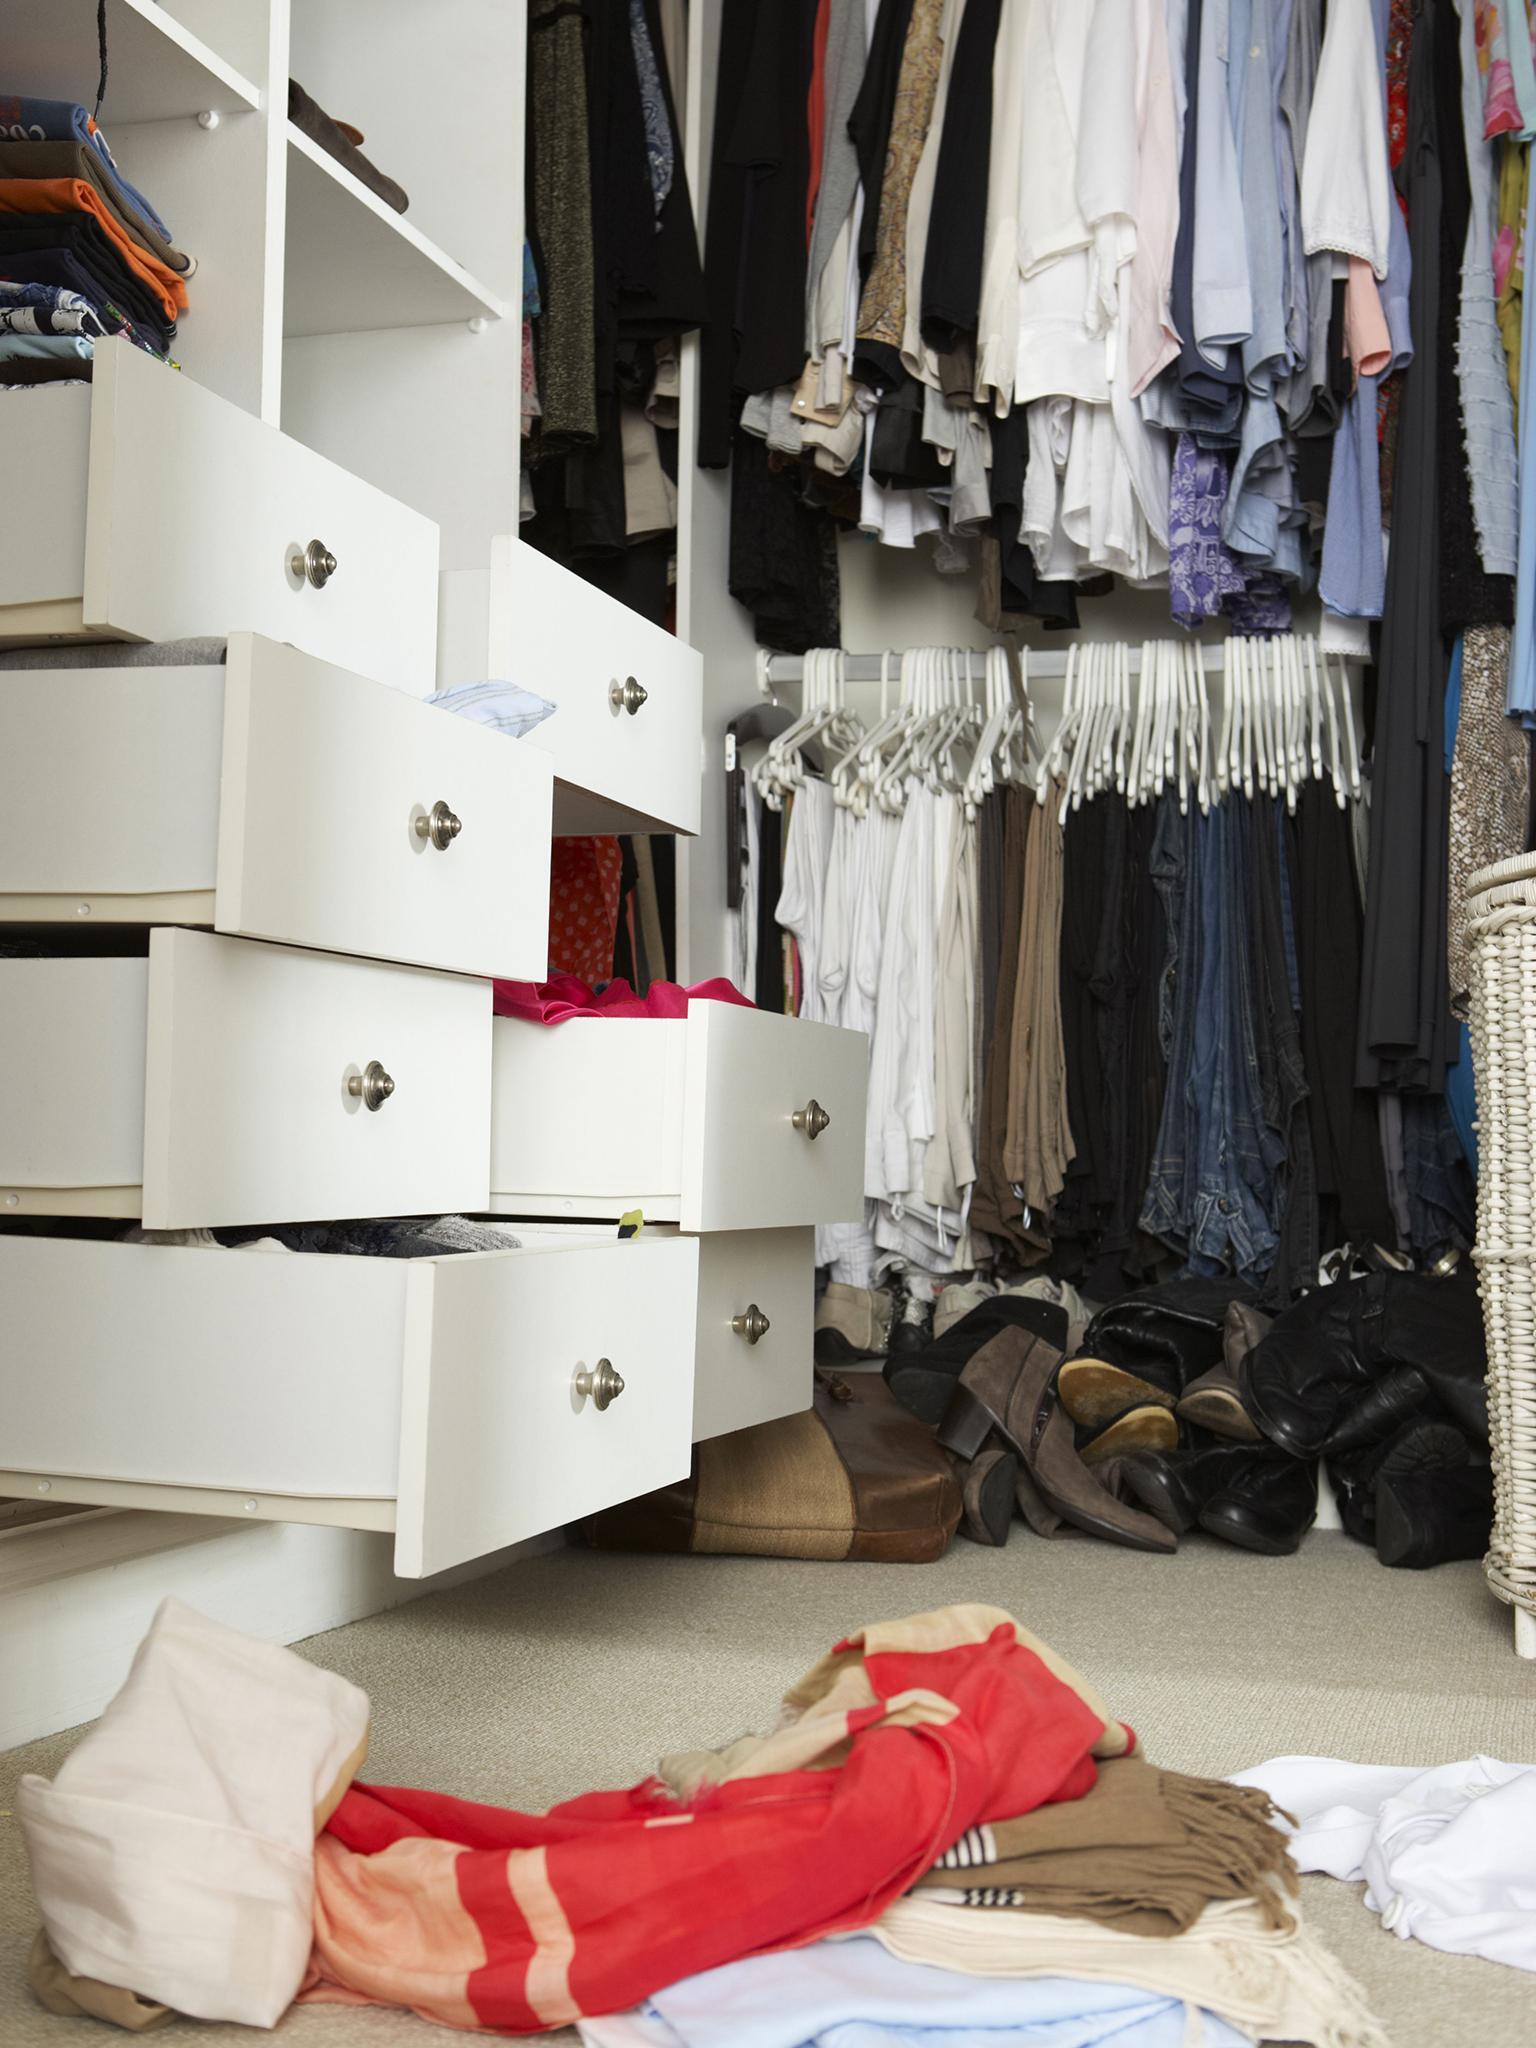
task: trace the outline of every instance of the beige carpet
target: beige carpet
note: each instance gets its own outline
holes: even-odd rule
[[[630,1559],[561,1552],[310,1641],[303,1653],[365,1687],[375,1708],[369,1776],[535,1809],[589,1787],[634,1781],[668,1748],[723,1741],[770,1722],[781,1690],[841,1634],[863,1622],[958,1600],[982,1600],[1012,1610],[1096,1681],[1159,1762],[1218,1775],[1282,1752],[1320,1752],[1390,1763],[1446,1761],[1477,1752],[1536,1762],[1536,1666],[1516,1663],[1509,1614],[1490,1599],[1475,1565],[1394,1574],[1339,1534],[1314,1534],[1296,1559],[1263,1560],[1197,1539],[1171,1559],[1142,1556],[1083,1539],[1044,1544],[1020,1529],[1002,1553],[959,1544],[935,1567],[839,1566],[740,1560]],[[1480,1960],[1444,1957],[1382,1931],[1353,1888],[1315,1877],[1304,1888],[1312,1919],[1365,1986],[1396,2048],[1510,2048],[1536,2040],[1536,1979]],[[11,1794],[21,1771],[53,1772],[74,1739],[65,1735],[0,1758],[0,2036],[4,2048],[102,2048],[103,2028],[46,2016],[31,2002],[20,1973],[35,1921]],[[313,2008],[295,2013],[278,2030],[282,2048],[402,2048],[430,2037],[423,2022],[399,2013]],[[208,2048],[250,2048],[249,2030],[213,2025],[196,2030]],[[156,2038],[191,2039],[189,2027]]]

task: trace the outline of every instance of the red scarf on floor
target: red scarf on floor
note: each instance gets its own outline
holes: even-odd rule
[[[970,1827],[1085,1793],[1096,1779],[1094,1757],[1124,1753],[1135,1741],[1071,1671],[995,1608],[958,1607],[869,1630],[839,1645],[786,1699],[794,1718],[775,1735],[673,1762],[629,1790],[589,1793],[537,1817],[420,1791],[354,1785],[317,1842],[314,1960],[305,1998],[403,2005],[440,2024],[528,2033],[629,2007],[669,1982],[757,1952],[791,1947],[871,1923]]]

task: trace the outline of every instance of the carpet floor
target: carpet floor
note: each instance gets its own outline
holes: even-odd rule
[[[1137,1727],[1154,1762],[1218,1776],[1282,1753],[1323,1753],[1382,1763],[1438,1763],[1478,1753],[1536,1763],[1536,1666],[1515,1660],[1509,1614],[1490,1599],[1477,1565],[1392,1573],[1340,1534],[1313,1533],[1297,1558],[1268,1561],[1196,1538],[1172,1558],[1144,1556],[1084,1539],[1042,1544],[1020,1528],[1002,1552],[960,1543],[929,1568],[554,1553],[308,1641],[301,1652],[364,1687],[374,1706],[368,1776],[536,1810],[586,1788],[635,1781],[668,1749],[719,1743],[771,1723],[781,1691],[840,1635],[865,1622],[965,1599],[995,1604],[1017,1615],[1102,1688],[1114,1711]],[[1365,1988],[1395,2048],[1516,2048],[1533,2040],[1536,1979],[1477,1959],[1446,1957],[1382,1931],[1355,1887],[1311,1877],[1303,1893],[1313,1923]],[[0,1756],[0,2042],[7,2048],[98,2048],[110,2038],[95,2022],[52,2018],[31,2001],[22,1973],[35,1922],[12,1793],[21,1772],[54,1773],[80,1730]],[[296,2009],[277,2030],[281,2048],[404,2048],[432,2037],[413,2015],[364,2009]],[[250,2030],[213,2024],[195,2030],[199,2048],[250,2048]],[[193,2041],[191,2026],[175,2026],[156,2039]]]

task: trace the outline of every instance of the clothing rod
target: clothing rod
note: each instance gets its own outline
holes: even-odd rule
[[[1053,650],[1027,650],[1023,657],[1029,678],[1065,677],[1068,652]],[[847,653],[843,671],[848,682],[880,681],[882,656],[878,653]],[[800,655],[770,654],[765,665],[769,683],[797,683],[803,680],[803,659]],[[1202,664],[1207,673],[1219,674],[1223,666],[1223,641],[1201,644]],[[969,649],[968,654],[968,677],[973,680],[984,680],[987,649]],[[893,683],[899,679],[900,650],[892,650],[885,656],[888,679]],[[1131,643],[1129,673],[1136,676],[1140,671],[1140,643]],[[1329,658],[1357,664],[1363,657],[1354,654],[1334,653]],[[1109,643],[1079,641],[1072,643],[1080,647]]]

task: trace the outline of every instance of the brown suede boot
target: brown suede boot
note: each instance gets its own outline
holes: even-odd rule
[[[938,1434],[941,1441],[965,1457],[976,1455],[994,1425],[1015,1448],[1044,1506],[1081,1530],[1133,1547],[1165,1552],[1177,1549],[1176,1538],[1152,1517],[1112,1498],[1089,1471],[1076,1449],[1072,1423],[1057,1401],[1054,1382],[1061,1360],[1059,1350],[1026,1330],[1004,1329],[967,1362]]]
[[[1178,1417],[1231,1441],[1257,1444],[1263,1438],[1241,1398],[1239,1366],[1270,1326],[1273,1318],[1241,1302],[1232,1302],[1226,1310],[1222,1363],[1189,1383],[1177,1405]]]
[[[1082,1427],[1103,1431],[1131,1411],[1148,1406],[1160,1407],[1172,1413],[1176,1394],[1118,1366],[1090,1357],[1068,1359],[1060,1369],[1057,1385],[1061,1403],[1073,1421]]]
[[[995,1547],[1006,1544],[1014,1510],[1020,1461],[1015,1450],[993,1437],[968,1465],[956,1458],[955,1463],[962,1482],[963,1515],[961,1532],[978,1544]]]
[[[1142,1452],[1166,1452],[1174,1449],[1178,1441],[1178,1422],[1169,1408],[1144,1404],[1122,1413],[1081,1448],[1083,1462],[1091,1468],[1098,1468],[1112,1459]]]

